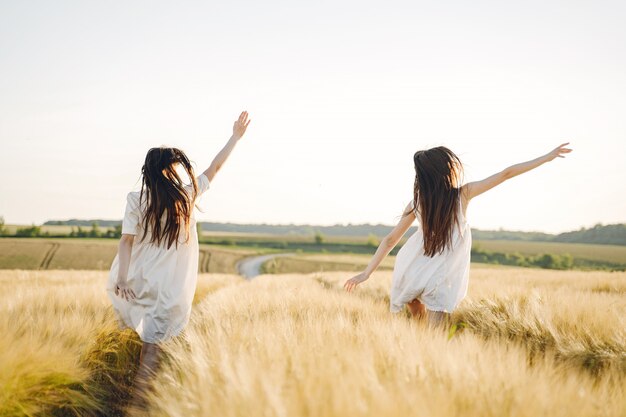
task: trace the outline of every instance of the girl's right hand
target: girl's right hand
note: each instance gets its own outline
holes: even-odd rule
[[[126,282],[119,280],[118,281],[115,287],[115,295],[125,299],[128,301],[132,300],[136,298],[136,296],[134,292],[129,286]]]
[[[547,161],[551,161],[558,157],[560,158],[564,158],[563,154],[566,154],[572,152],[572,149],[568,148],[565,148],[565,146],[569,145],[569,142],[562,144],[547,154],[546,155]]]
[[[251,120],[248,119],[248,112],[244,110],[240,115],[237,121],[234,122],[233,129],[233,137],[240,139],[244,135],[247,128]]]
[[[356,288],[359,284],[365,281],[370,277],[365,274],[365,272],[363,272],[346,281],[344,285],[344,289],[349,292],[350,292]]]

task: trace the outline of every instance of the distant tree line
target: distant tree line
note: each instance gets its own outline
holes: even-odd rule
[[[20,237],[36,237],[41,236],[46,237],[50,236],[48,232],[42,232],[41,227],[39,226],[33,225],[29,227],[19,228],[15,231],[15,236]]]
[[[473,245],[471,252],[471,262],[484,263],[525,267],[538,267],[546,269],[556,269],[561,270],[572,269],[574,266],[574,258],[569,254],[559,254],[561,255],[551,254],[525,255],[518,253],[506,253],[494,252],[483,250],[477,245]]]
[[[203,231],[218,232],[245,233],[279,235],[314,236],[318,234],[329,236],[360,237],[373,235],[379,238],[383,237],[391,231],[393,227],[381,224],[356,224],[324,226],[302,225],[289,224],[285,225],[261,224],[244,224],[224,223],[202,222]],[[409,232],[415,231],[415,226]]]
[[[368,241],[372,242],[385,236],[392,230],[392,226],[377,224],[356,224],[324,226],[300,225],[290,224],[284,225],[262,224],[247,224],[199,222],[203,231],[245,233],[276,235],[314,236],[318,234],[322,236],[368,237]],[[473,240],[514,240],[548,242],[578,243],[601,244],[626,245],[626,224],[616,224],[606,225],[598,224],[590,228],[585,228],[556,235],[538,232],[524,232],[500,230],[494,231],[487,231],[476,229],[472,229]],[[56,220],[44,222],[44,225],[65,225],[81,227],[89,227],[96,221],[100,227],[113,228],[121,225],[121,221],[109,220],[85,220],[72,219],[62,221]],[[409,230],[408,234],[415,232],[415,226]]]
[[[575,231],[565,232],[557,235],[553,235],[539,232],[516,232],[502,230],[496,231],[485,231],[473,229],[472,233],[474,240],[516,240],[546,242],[579,243],[598,244],[626,245],[626,224],[615,224],[607,225],[597,224],[591,228],[582,228]]]
[[[118,225],[122,225],[120,220],[111,220],[95,219],[87,220],[71,219],[69,220],[50,220],[43,223],[43,226],[54,225],[72,226],[91,227],[94,222],[98,223],[99,227],[109,228],[113,228]]]
[[[556,235],[540,232],[524,232],[518,231],[496,230],[491,231],[487,230],[472,229],[472,237],[476,240],[504,240],[525,241],[548,242],[553,240]]]
[[[98,222],[94,221],[89,229],[84,229],[80,226],[75,227],[77,228],[72,227],[72,229],[68,236],[71,237],[86,238],[84,237],[95,238],[117,238],[121,237],[121,231],[122,227],[121,224],[115,225],[113,229],[108,228],[101,232]]]
[[[324,226],[296,225],[244,224],[201,222],[202,230],[212,232],[227,232],[278,235],[315,236],[319,235],[326,236],[334,236],[357,237],[367,236],[369,242],[377,241],[389,233],[394,227],[380,224],[374,225],[369,224]],[[582,228],[576,231],[567,232],[556,235],[538,232],[521,232],[500,230],[496,231],[485,231],[477,229],[472,229],[472,235],[474,240],[511,240],[549,242],[578,243],[601,244],[626,245],[626,224],[603,225],[599,224],[591,228]],[[415,226],[408,231],[407,236],[415,232]]]
[[[122,224],[118,224],[114,225],[113,228],[102,229],[97,221],[92,221],[91,227],[83,229],[81,226],[72,227],[70,233],[58,234],[52,234],[48,231],[43,231],[41,226],[34,225],[26,227],[17,228],[15,232],[12,236],[19,237],[65,237],[88,238],[117,238],[121,237]],[[4,219],[0,216],[0,236],[11,236],[5,226]]]
[[[571,254],[553,254],[547,253],[532,255],[525,255],[518,252],[512,253],[506,253],[487,251],[474,244],[471,251],[471,262],[481,263],[527,267],[536,267],[546,269],[566,270],[569,269],[587,269],[615,271],[626,271],[626,265],[600,260],[591,260],[578,258],[574,258]]]
[[[620,224],[604,225],[598,224],[591,228],[581,228],[581,230],[562,233],[554,237],[553,241],[557,242],[574,243],[578,242],[594,244],[603,244],[626,245],[626,224]]]

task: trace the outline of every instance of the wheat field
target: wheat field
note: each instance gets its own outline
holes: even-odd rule
[[[174,416],[494,416],[618,416],[626,414],[626,273],[533,270],[513,268],[473,267],[469,293],[445,329],[430,329],[412,320],[404,313],[393,315],[388,310],[389,270],[378,273],[352,295],[341,291],[341,284],[351,273],[342,272],[301,275],[265,275],[248,282],[234,275],[200,274],[192,319],[183,336],[164,343],[164,358],[149,399],[149,412],[126,410],[127,415]],[[132,331],[119,331],[104,291],[106,271],[38,271],[4,270],[0,272],[0,370],[0,416],[123,416],[138,358],[140,343]]]

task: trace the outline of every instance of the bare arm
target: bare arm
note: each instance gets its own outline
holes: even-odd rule
[[[127,280],[127,276],[129,268],[132,251],[132,247],[135,235],[130,234],[122,234],[118,247],[118,274],[117,283],[115,289],[115,294],[124,298],[128,301],[129,300],[136,298],[134,291],[128,286]]]
[[[404,215],[403,215],[399,222],[389,234],[383,238],[372,258],[363,272],[350,279],[344,284],[344,288],[350,293],[359,284],[367,280],[394,247],[395,247],[402,237],[410,227],[416,218],[414,213],[412,210],[412,202],[405,209],[404,213],[409,213]]]
[[[573,149],[565,148],[570,142],[562,144],[546,154],[535,159],[525,162],[510,166],[502,171],[480,181],[473,182],[466,184],[462,187],[467,201],[491,189],[509,179],[529,171],[557,158],[564,158],[563,154],[570,153]]]
[[[210,166],[203,172],[207,177],[210,183],[212,181],[216,174],[221,168],[235,147],[235,146],[244,134],[250,122],[248,118],[248,113],[244,110],[240,115],[237,121],[235,121],[233,128],[233,134],[227,143],[219,153],[215,157]]]

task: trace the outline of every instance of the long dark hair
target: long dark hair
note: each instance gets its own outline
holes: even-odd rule
[[[151,229],[150,243],[160,245],[163,241],[169,249],[175,241],[178,248],[178,238],[183,224],[186,235],[185,243],[189,238],[190,219],[193,207],[198,191],[198,187],[193,168],[188,158],[183,151],[177,148],[159,147],[150,149],[146,155],[145,162],[141,170],[142,174],[142,186],[140,196],[140,203],[145,195],[146,209],[143,218],[143,231],[142,242],[146,237],[148,229]],[[188,194],[180,177],[176,171],[176,163],[180,163],[191,180],[193,189],[192,193]],[[165,216],[164,225],[162,222],[163,216]]]
[[[450,149],[442,146],[419,151],[414,154],[414,162],[416,175],[414,185],[414,195],[412,209],[419,211],[424,239],[424,252],[426,256],[432,257],[444,251],[446,247],[450,247],[452,243],[453,227],[459,223],[459,212],[457,208],[461,197],[460,192],[460,184],[463,168],[461,161]]]

